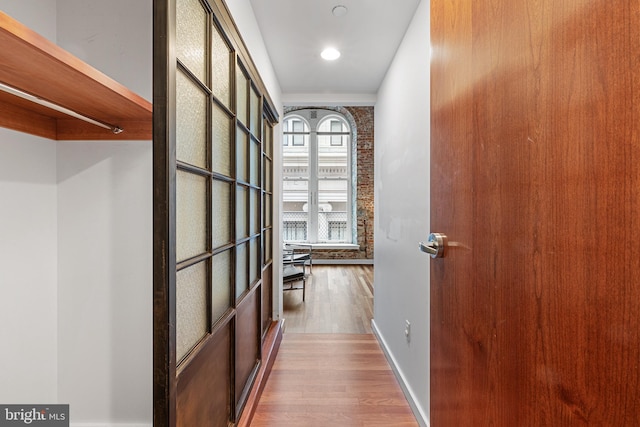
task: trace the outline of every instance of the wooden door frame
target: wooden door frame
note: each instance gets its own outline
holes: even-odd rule
[[[175,0],[153,0],[153,7],[153,422],[153,426],[172,427],[176,425],[176,248],[176,179],[175,175],[176,165],[175,153],[176,121],[175,100],[176,62],[174,44],[176,27],[175,22]]]

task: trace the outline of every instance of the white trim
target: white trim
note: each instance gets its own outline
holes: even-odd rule
[[[314,257],[313,262],[314,265],[373,265],[375,260],[371,259],[315,259]]]
[[[291,93],[285,94],[283,93],[281,97],[284,107],[293,106],[306,106],[313,105],[336,106],[375,106],[377,99],[377,94],[356,93],[354,94],[329,94],[307,93]]]
[[[307,245],[311,245],[313,249],[324,249],[347,250],[359,250],[360,246],[357,244],[346,243],[342,244],[336,243],[315,243],[311,244],[307,243]],[[293,242],[289,242],[293,245],[296,244]]]
[[[428,417],[416,402],[416,399],[413,391],[406,380],[402,372],[399,368],[396,361],[388,347],[386,342],[378,329],[374,319],[372,319],[371,322],[372,330],[380,345],[392,369],[417,420],[421,427],[428,427],[430,426]]]

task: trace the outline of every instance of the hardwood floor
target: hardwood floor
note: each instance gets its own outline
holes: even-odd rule
[[[370,324],[373,317],[373,265],[352,265],[346,266],[324,265],[313,265],[313,274],[309,276],[307,280],[305,301],[302,302],[302,290],[288,291],[284,292],[283,301],[283,307],[285,323],[285,333],[372,333]]]
[[[288,427],[419,426],[377,341],[371,331],[370,323],[373,316],[373,266],[333,266],[315,265],[307,283],[306,301],[302,303],[302,291],[284,292],[285,331],[277,357],[251,422],[251,427]]]
[[[285,333],[276,360],[251,422],[251,427],[289,427],[418,426],[406,400],[373,334],[313,334]]]

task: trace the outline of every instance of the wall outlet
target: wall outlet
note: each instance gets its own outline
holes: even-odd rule
[[[411,338],[411,325],[409,321],[410,320],[405,320],[405,336],[408,344],[410,342]]]

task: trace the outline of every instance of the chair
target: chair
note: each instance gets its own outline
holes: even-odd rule
[[[285,244],[283,251],[283,288],[284,291],[302,289],[303,291],[303,301],[305,300],[306,286],[306,266],[309,265],[310,275],[312,266],[312,246],[307,244]],[[302,281],[302,287],[294,287],[293,283]],[[287,283],[289,287],[284,287]]]
[[[305,266],[303,263],[301,267],[285,262],[283,268],[283,291],[296,290],[302,289],[303,292],[302,301],[305,301],[306,285],[306,279]],[[300,280],[302,283],[302,287],[295,287],[293,282],[299,282]],[[284,287],[288,284],[288,287]]]
[[[312,274],[312,244],[296,243],[285,243],[283,250],[283,260],[285,259],[292,264],[297,265],[309,265],[309,274]]]

